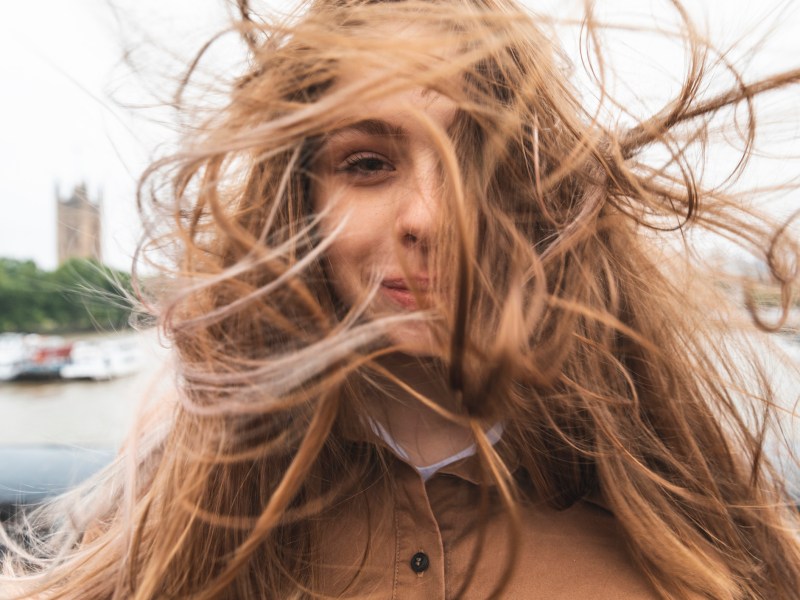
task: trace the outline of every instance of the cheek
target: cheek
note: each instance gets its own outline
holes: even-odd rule
[[[375,276],[380,276],[392,261],[393,251],[391,236],[393,215],[386,201],[387,193],[372,189],[342,189],[323,180],[321,185],[316,188],[314,196],[314,208],[318,211],[325,211],[321,221],[321,231],[324,237],[336,231],[336,235],[326,252],[330,284],[342,301],[351,306],[359,302],[369,290]]]
[[[369,284],[371,274],[376,268],[375,259],[379,254],[376,241],[371,234],[370,228],[361,223],[356,214],[351,214],[345,226],[339,229],[336,238],[329,247],[326,253],[329,270],[330,283],[341,299],[347,304],[351,305],[357,302]],[[341,221],[332,213],[329,219],[323,220],[323,232],[331,232]]]

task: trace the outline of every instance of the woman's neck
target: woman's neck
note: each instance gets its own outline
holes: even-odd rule
[[[381,358],[381,365],[406,386],[412,389],[414,393],[389,380],[383,381],[381,386],[386,392],[375,405],[371,416],[385,428],[394,440],[406,453],[410,462],[417,466],[425,466],[436,463],[463,450],[473,443],[473,437],[468,427],[452,420],[441,414],[434,408],[425,405],[415,394],[425,397],[433,404],[452,413],[459,414],[461,410],[441,372],[433,362],[407,355],[394,354]]]

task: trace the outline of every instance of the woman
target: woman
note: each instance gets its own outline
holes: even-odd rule
[[[105,478],[33,519],[34,551],[6,559],[9,588],[22,597],[71,598],[794,598],[800,588],[798,517],[762,450],[775,410],[768,382],[731,364],[733,335],[705,321],[711,290],[688,286],[676,239],[692,228],[707,228],[766,251],[787,303],[793,279],[783,260],[797,255],[786,230],[745,215],[723,188],[704,189],[695,182],[694,150],[706,143],[708,121],[716,114],[800,79],[798,71],[704,98],[703,48],[692,34],[693,61],[676,101],[634,127],[605,125],[568,84],[564,60],[533,19],[510,0],[315,0],[283,22],[261,23],[241,1],[240,31],[251,53],[247,73],[237,81],[225,106],[199,125],[178,154],[153,166],[142,178],[149,193],[151,248],[172,251],[169,279],[151,305],[179,355],[179,394],[134,431],[126,450]],[[753,142],[755,122],[751,111],[743,140]],[[36,525],[57,533],[36,538]],[[588,17],[589,36],[599,33]]]

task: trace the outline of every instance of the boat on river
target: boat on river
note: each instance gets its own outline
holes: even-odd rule
[[[143,351],[136,336],[106,339],[68,341],[58,336],[45,336],[33,334],[5,333],[0,335],[0,381],[31,379],[84,379],[103,380],[133,374],[141,368],[143,360]]]
[[[69,362],[72,348],[72,344],[57,336],[43,336],[35,334],[25,334],[7,333],[0,335],[0,380],[25,379],[44,379],[60,377],[60,368]]]
[[[129,337],[120,339],[83,341],[77,341],[73,344],[69,362],[60,367],[60,377],[64,379],[86,379],[101,380],[130,375],[141,369],[143,362],[143,352],[137,337]]]

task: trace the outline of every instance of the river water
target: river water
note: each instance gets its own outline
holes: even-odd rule
[[[136,334],[142,347],[145,359],[142,370],[134,375],[107,381],[0,382],[0,445],[37,444],[65,444],[88,447],[117,448],[132,424],[137,406],[142,399],[156,391],[151,391],[155,381],[169,385],[172,377],[169,370],[170,352],[159,343],[155,333],[150,331]],[[786,374],[786,369],[776,369],[773,378],[788,406],[795,407],[800,398],[800,381]],[[780,343],[793,361],[800,361],[800,343],[783,338]]]
[[[141,370],[135,374],[106,381],[75,380],[69,381],[44,381],[0,382],[0,445],[41,444],[65,444],[86,447],[117,448],[132,424],[136,408],[155,380],[164,376],[162,367],[169,366],[170,352],[159,343],[153,331],[143,333],[108,334],[106,338],[135,336],[141,347],[144,359]]]

